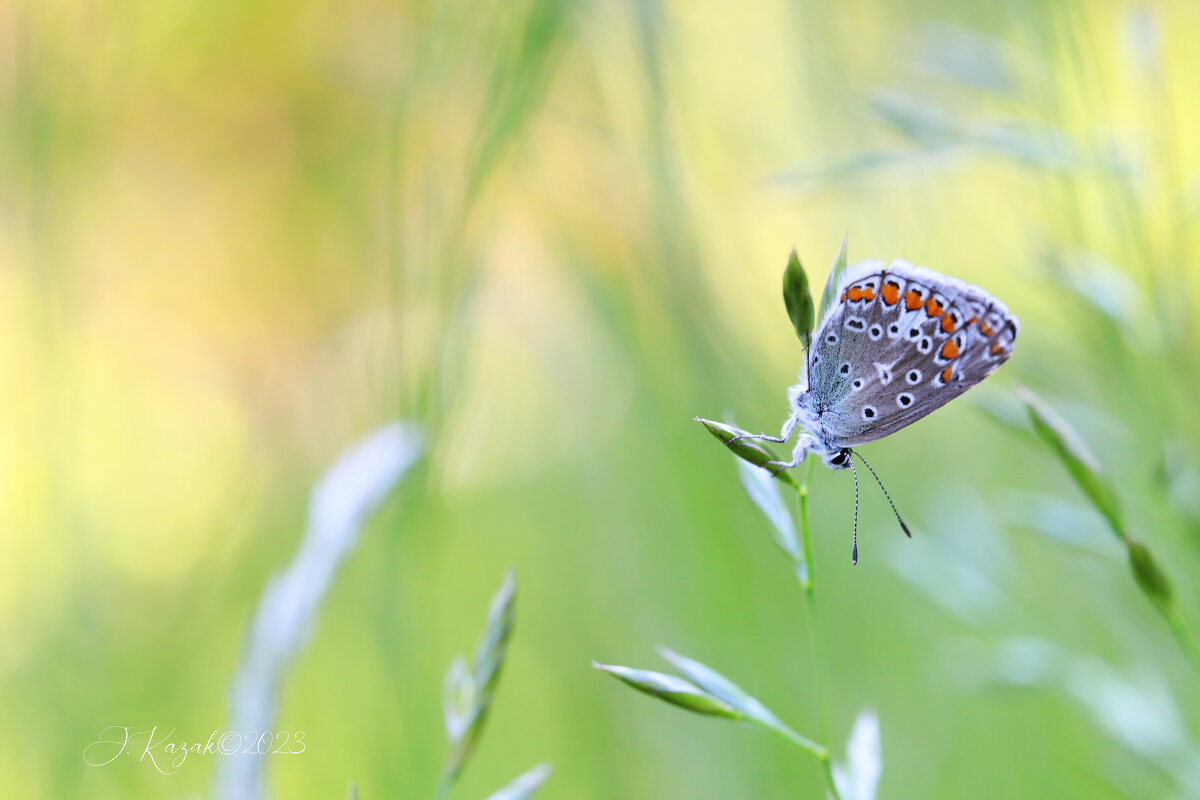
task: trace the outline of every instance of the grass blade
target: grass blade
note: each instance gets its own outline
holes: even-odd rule
[[[766,518],[771,528],[773,538],[779,548],[795,562],[803,562],[804,558],[801,550],[793,517],[771,473],[767,470],[750,464],[743,460],[738,460],[736,464],[741,484],[750,499]]]
[[[744,719],[744,715],[728,704],[709,694],[690,682],[677,677],[656,672],[593,662],[594,668],[608,673],[637,690],[694,713],[724,717],[737,720]]]
[[[740,712],[745,719],[769,730],[821,758],[826,751],[822,746],[800,735],[787,726],[766,706],[721,674],[700,662],[681,655],[661,645],[658,652],[686,678],[694,683],[702,690]]]
[[[1056,454],[1080,489],[1096,509],[1108,522],[1114,533],[1124,541],[1128,538],[1115,493],[1102,476],[1097,461],[1072,427],[1039,397],[1025,387],[1017,387],[1016,393],[1025,405],[1030,422],[1037,436]]]
[[[757,440],[745,438],[739,439],[731,445],[727,444],[734,438],[747,432],[729,425],[697,417],[695,421],[700,422],[712,435],[725,444],[734,455],[758,467],[762,467],[769,462],[778,461],[778,457],[768,448]],[[776,471],[766,468],[774,477],[796,488],[799,486],[786,470]]]
[[[819,319],[823,319],[836,298],[837,287],[847,267],[847,252],[848,232],[844,237],[841,247],[826,282],[822,296]]]
[[[814,325],[814,309],[808,279],[794,248],[790,253],[783,277],[783,297],[786,309],[796,333],[806,349],[810,346],[812,332]]]

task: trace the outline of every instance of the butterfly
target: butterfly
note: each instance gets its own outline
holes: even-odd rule
[[[890,435],[933,412],[988,377],[1010,357],[1020,324],[1005,304],[981,288],[903,261],[866,260],[846,269],[838,281],[832,302],[817,325],[798,383],[788,389],[789,414],[778,437],[744,434],[730,439],[753,438],[784,443],[801,427],[790,461],[771,461],[765,465],[778,471],[798,466],[809,453],[819,456],[830,469],[853,469],[856,489],[855,526],[852,561],[857,564],[857,475],[852,459],[859,458],[879,481],[872,468],[854,448]],[[881,486],[906,535],[911,535],[880,481]]]

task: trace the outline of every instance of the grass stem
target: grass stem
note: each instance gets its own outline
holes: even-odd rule
[[[1179,611],[1176,607],[1171,612],[1164,614],[1172,632],[1193,669],[1200,673],[1200,648]]]
[[[786,742],[804,750],[821,761],[826,763],[830,760],[827,748],[795,732],[752,720],[753,724]]]
[[[828,794],[834,800],[841,800],[833,777],[831,760],[828,750],[830,738],[828,695],[823,672],[822,639],[815,599],[815,569],[811,531],[808,517],[807,500],[815,461],[810,457],[804,479],[798,488],[800,525],[803,552],[806,566],[801,584],[804,592],[807,622],[810,633],[810,653],[813,677],[819,696],[818,705],[820,737],[826,744],[821,753],[814,752],[821,762]]]

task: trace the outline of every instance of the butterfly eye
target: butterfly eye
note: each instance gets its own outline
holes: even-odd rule
[[[829,459],[829,463],[836,466],[843,466],[848,462],[850,451],[847,449],[842,449]]]

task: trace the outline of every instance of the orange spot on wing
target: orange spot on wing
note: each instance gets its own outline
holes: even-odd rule
[[[857,287],[852,287],[848,290],[847,294],[850,301],[858,301],[862,299],[863,293],[861,289]]]
[[[846,301],[847,297],[847,292],[843,290],[843,293],[840,299],[840,302],[844,303]]]
[[[985,320],[979,323],[980,332],[981,331],[985,337],[990,337],[994,334],[994,330]]]
[[[965,324],[968,325],[975,323],[978,319],[978,317],[976,316],[972,316],[971,318],[967,320]]]
[[[922,301],[918,293],[913,290],[909,290],[905,296],[907,310],[916,310],[922,306]]]
[[[894,306],[899,300],[899,288],[897,284],[891,283],[886,283],[881,290],[881,296],[885,304],[889,306]]]
[[[959,354],[959,348],[952,339],[946,341],[941,350],[941,355],[943,358],[950,359],[956,358]]]
[[[943,313],[943,308],[934,298],[930,297],[926,304],[926,312],[928,317],[936,317]]]
[[[990,352],[992,356],[1000,355],[1004,349],[1002,345],[998,340],[991,345]]]
[[[947,366],[941,374],[941,378],[944,383],[948,383],[953,373],[953,366]]]
[[[873,289],[868,287],[863,290],[862,296],[864,300],[868,301],[872,301],[875,297],[875,293]]]
[[[941,326],[941,330],[946,333],[953,333],[955,329],[955,323],[950,315],[946,315],[942,317]]]

